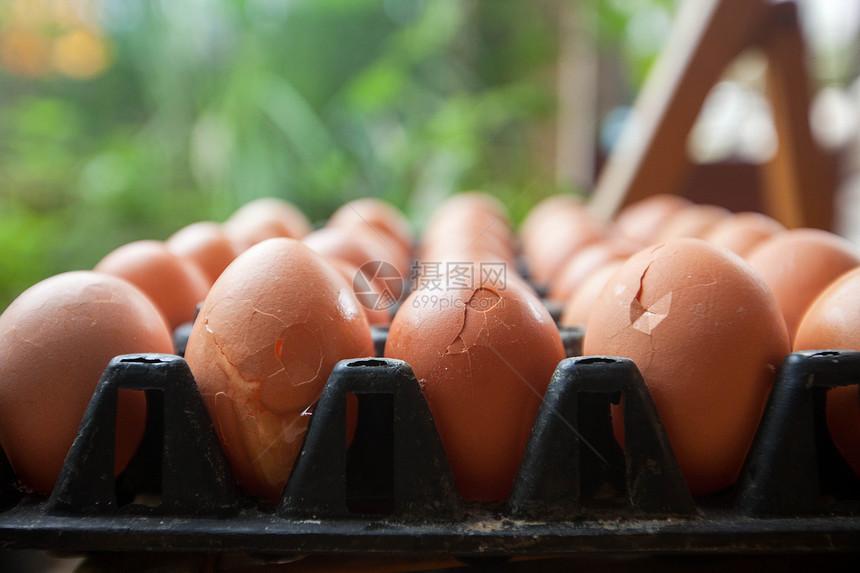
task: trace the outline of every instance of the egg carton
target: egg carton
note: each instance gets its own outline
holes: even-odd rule
[[[628,359],[596,356],[568,358],[559,363],[543,401],[509,499],[498,503],[467,503],[461,499],[429,409],[409,364],[383,357],[340,361],[335,367],[314,410],[301,452],[278,505],[265,506],[243,495],[236,486],[189,367],[179,355],[125,355],[112,359],[96,389],[54,490],[49,497],[21,493],[5,456],[0,456],[0,547],[48,549],[61,552],[114,551],[235,551],[274,555],[328,553],[455,555],[466,560],[491,556],[554,555],[589,552],[685,553],[803,551],[856,551],[860,544],[860,484],[830,442],[823,416],[824,393],[828,387],[855,384],[860,378],[860,352],[795,352],[785,359],[739,481],[733,490],[696,498],[689,493],[649,393],[636,366]],[[147,429],[141,446],[125,472],[114,479],[113,454],[117,393],[120,388],[145,391],[148,405]],[[623,451],[613,438],[609,408],[623,397],[626,433]],[[359,417],[353,441],[347,450],[346,404],[349,393],[359,397]],[[562,330],[570,354],[577,354],[582,330]],[[375,332],[378,354],[384,344],[385,330]]]

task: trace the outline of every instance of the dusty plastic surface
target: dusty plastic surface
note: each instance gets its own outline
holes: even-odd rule
[[[586,553],[673,553],[696,554],[790,551],[856,551],[860,545],[860,484],[828,443],[819,412],[821,387],[854,383],[860,378],[860,352],[801,352],[787,357],[741,480],[734,490],[699,500],[689,496],[648,393],[635,366],[627,360],[608,357],[568,358],[559,364],[537,420],[512,494],[507,504],[475,505],[460,501],[432,418],[408,364],[384,359],[341,361],[334,371],[317,406],[299,459],[278,507],[263,507],[237,493],[185,361],[173,355],[124,356],[113,360],[98,388],[55,492],[49,499],[17,493],[10,467],[0,458],[0,544],[4,548],[47,548],[57,551],[245,551],[271,554],[328,553],[490,556]],[[112,440],[111,403],[119,386],[163,396],[163,412],[152,414],[148,437],[131,468],[115,482],[107,468],[112,453],[96,446]],[[610,401],[624,394],[627,417],[626,455],[613,440],[608,417]],[[351,447],[345,450],[345,399],[352,392],[360,399],[359,423]]]

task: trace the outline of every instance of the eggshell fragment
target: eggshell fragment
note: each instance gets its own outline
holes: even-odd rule
[[[725,249],[697,239],[679,239],[647,248],[630,258],[605,285],[589,316],[584,341],[584,353],[632,358],[644,377],[687,483],[694,494],[712,493],[731,485],[737,477],[752,440],[778,368],[790,348],[787,334],[778,305],[766,285],[741,258]],[[618,408],[612,412],[618,442],[623,443],[623,419]]]
[[[161,315],[146,296],[128,282],[105,274],[88,271],[78,271],[58,275],[42,281],[22,293],[0,316],[0,442],[20,482],[31,491],[48,494],[53,488],[97,384],[109,361],[117,355],[135,353],[172,353],[172,342],[170,332]],[[117,475],[129,462],[143,435],[146,403],[142,392],[119,390],[114,471]]]
[[[267,240],[252,247],[237,257],[214,284],[202,307],[188,340],[186,359],[194,374],[218,435],[237,481],[248,493],[272,502],[279,498],[301,447],[310,412],[335,364],[342,359],[373,356],[373,346],[368,323],[350,287],[335,269],[299,241],[281,238]]]
[[[423,389],[452,468],[461,496],[471,500],[501,500],[508,496],[541,401],[556,366],[565,356],[559,333],[544,306],[519,280],[512,280],[503,288],[477,282],[473,288],[441,291],[421,287],[407,298],[392,322],[384,356],[407,361],[412,367]]]
[[[809,306],[828,285],[842,274],[860,265],[860,257],[852,244],[839,236],[817,229],[793,229],[776,235],[758,245],[746,258],[750,264],[769,286],[782,310],[790,337],[793,339],[800,321]]]

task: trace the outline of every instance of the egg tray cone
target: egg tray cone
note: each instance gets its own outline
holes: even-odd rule
[[[328,380],[309,425],[302,450],[279,504],[267,508],[244,496],[236,486],[186,361],[175,355],[129,355],[116,357],[108,366],[94,394],[54,490],[49,497],[21,493],[5,456],[0,454],[0,546],[72,552],[105,551],[232,551],[279,555],[329,553],[459,556],[463,559],[582,553],[667,553],[846,552],[860,549],[860,484],[830,442],[823,419],[823,398],[826,387],[855,384],[860,377],[860,352],[797,352],[786,357],[740,479],[732,490],[696,499],[689,493],[650,396],[634,363],[614,357],[572,357],[559,363],[542,404],[509,499],[492,505],[461,501],[430,411],[408,363],[373,357],[339,362]],[[147,434],[129,468],[115,480],[112,469],[117,389],[144,390],[148,401]],[[610,404],[623,397],[625,405],[625,448],[621,450],[611,433]],[[350,393],[359,398],[359,419],[353,443],[346,449],[346,399]],[[563,331],[573,351],[583,331]],[[384,329],[375,337],[384,342]]]

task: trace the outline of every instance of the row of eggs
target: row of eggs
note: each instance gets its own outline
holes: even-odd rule
[[[249,495],[277,500],[298,454],[313,405],[337,360],[372,355],[369,323],[388,324],[389,311],[366,303],[354,289],[361,282],[378,295],[392,289],[392,280],[364,273],[366,263],[384,260],[406,278],[413,253],[417,258],[411,294],[394,289],[400,307],[391,324],[385,356],[409,361],[420,381],[464,499],[503,500],[510,489],[544,391],[564,351],[555,325],[529,282],[516,272],[519,252],[530,272],[529,280],[548,286],[549,296],[567,305],[562,322],[587,324],[584,353],[632,357],[644,375],[691,491],[703,495],[730,486],[737,476],[782,358],[793,348],[860,348],[850,325],[849,295],[856,291],[858,257],[849,243],[819,230],[788,231],[762,214],[738,214],[661,195],[628,207],[610,226],[597,221],[571,196],[555,196],[536,205],[516,234],[503,206],[488,194],[459,193],[436,208],[416,247],[408,221],[390,205],[369,198],[344,205],[316,232],[294,206],[271,198],[246,205],[225,223],[194,223],[164,242],[144,241],[118,248],[90,271],[77,271],[45,280],[25,292],[0,317],[0,442],[24,487],[36,492],[50,492],[102,369],[115,354],[172,351],[170,330],[191,319],[197,302],[204,300],[185,352],[237,481]],[[142,436],[145,405],[139,393],[124,392],[119,401],[116,472],[126,465]],[[860,407],[855,389],[828,401],[829,422],[837,444],[852,462],[851,424],[860,424]],[[428,272],[471,264],[470,282],[450,287],[451,275]],[[623,444],[621,416],[614,415],[617,438]],[[485,265],[505,272],[484,275]],[[347,415],[354,425],[355,405]]]

